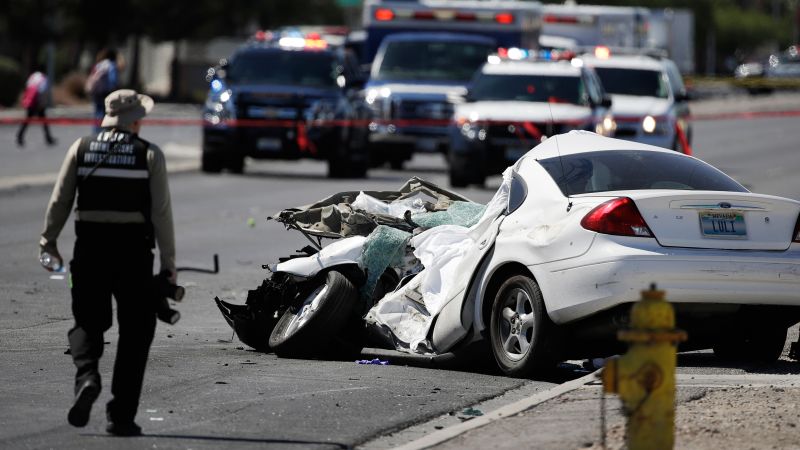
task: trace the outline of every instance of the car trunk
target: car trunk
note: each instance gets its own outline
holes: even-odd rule
[[[660,245],[667,247],[683,247],[717,249],[756,250],[785,250],[791,245],[792,233],[800,211],[800,203],[772,196],[748,193],[709,191],[689,191],[682,193],[659,191],[638,191],[630,195]]]

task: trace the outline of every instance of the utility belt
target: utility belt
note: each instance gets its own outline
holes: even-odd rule
[[[155,241],[153,227],[151,223],[116,223],[94,222],[75,220],[75,230],[76,238],[84,242],[91,242],[104,243],[109,246],[109,251],[114,247],[126,246],[137,247],[141,245],[145,245],[150,249],[155,248]]]

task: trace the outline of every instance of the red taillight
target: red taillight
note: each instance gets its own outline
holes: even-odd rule
[[[615,235],[649,237],[653,237],[652,233],[632,200],[627,197],[621,197],[603,203],[591,210],[581,221],[581,225],[586,229],[600,233]]]
[[[799,216],[794,230],[792,242],[799,243],[800,243],[800,216]]]
[[[460,21],[475,21],[478,19],[477,18],[476,14],[469,12],[457,12],[455,15],[455,20]]]
[[[566,17],[551,15],[545,15],[542,20],[546,23],[550,23],[573,24],[578,24],[578,17]]]
[[[500,24],[512,24],[514,21],[514,15],[510,13],[499,13],[495,15],[495,21]]]
[[[375,10],[374,16],[376,20],[381,21],[390,21],[394,19],[394,12],[390,9],[380,8]]]
[[[433,20],[436,18],[434,12],[432,11],[415,11],[413,15],[413,18],[419,20]]]

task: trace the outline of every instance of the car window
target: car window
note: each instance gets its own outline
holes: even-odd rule
[[[513,75],[487,74],[481,73],[474,80],[470,90],[469,97],[470,101],[519,101],[582,104],[586,104],[586,90],[582,78],[578,76],[524,75]]]
[[[650,70],[619,68],[597,67],[595,70],[599,77],[606,92],[613,94],[667,98],[669,97],[669,87],[661,72],[656,70]]]
[[[679,71],[676,65],[671,61],[666,61],[666,71],[673,93],[677,94],[686,92],[686,89]]]
[[[276,84],[316,87],[336,87],[337,68],[338,64],[333,54],[324,52],[288,51],[252,51],[238,54],[231,62],[227,74],[228,79],[237,83]]]
[[[483,64],[493,47],[485,43],[430,41],[394,41],[386,45],[381,62],[372,78],[387,80],[417,80],[468,81]]]
[[[684,190],[706,190],[740,192],[748,192],[743,186],[717,169],[697,159],[689,158],[677,153],[625,150],[615,150],[572,154],[539,160],[539,162],[559,186],[563,193],[568,196],[588,193],[627,190],[671,189]]]
[[[592,72],[586,71],[584,75],[586,79],[587,91],[592,101],[595,105],[599,104],[602,100],[602,91],[599,84],[593,76]]]

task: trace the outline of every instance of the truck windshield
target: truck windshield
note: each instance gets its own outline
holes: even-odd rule
[[[469,92],[469,101],[522,101],[555,103],[586,104],[587,101],[582,77],[576,76],[526,75],[481,74],[475,80]]]
[[[280,50],[274,51],[255,51],[242,53],[236,56],[230,64],[227,77],[230,81],[245,84],[275,84],[327,88],[336,87],[336,64],[332,54],[320,52]]]
[[[491,46],[483,43],[459,42],[450,42],[396,41],[388,44],[385,48],[382,61],[373,78],[383,80],[418,80],[467,82],[482,65],[492,50]]]
[[[636,96],[645,96],[663,98],[669,97],[669,89],[660,71],[635,69],[617,68],[609,68],[595,67],[596,72],[600,78],[607,93]]]

